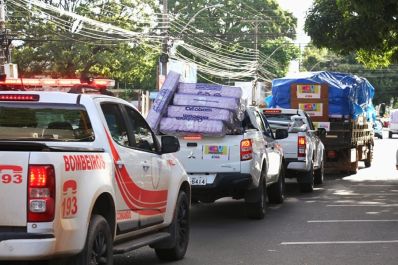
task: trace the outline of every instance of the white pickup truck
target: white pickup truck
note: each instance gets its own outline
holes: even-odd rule
[[[43,260],[65,257],[67,264],[79,265],[96,264],[113,264],[113,254],[120,254],[147,245],[154,248],[158,257],[165,260],[176,260],[184,257],[189,239],[189,209],[191,191],[186,172],[172,153],[179,150],[178,140],[171,136],[163,136],[160,143],[144,119],[132,105],[120,99],[103,95],[74,94],[55,92],[23,92],[1,91],[0,99],[0,260]]]
[[[277,141],[282,145],[284,153],[287,172],[286,177],[297,178],[301,192],[312,192],[315,185],[323,184],[324,175],[324,147],[318,135],[325,132],[325,129],[320,129],[316,131],[309,115],[302,110],[296,109],[261,109],[262,113],[267,120],[274,131],[281,128],[288,129],[290,135],[285,139]]]
[[[284,179],[283,152],[277,144],[270,129],[266,130],[263,118],[256,108],[250,106],[246,111],[246,115],[239,133],[222,137],[208,137],[200,135],[188,135],[180,138],[181,149],[176,155],[183,165],[187,172],[192,186],[192,200],[210,203],[222,197],[232,197],[236,199],[244,198],[246,202],[248,217],[258,219],[263,219],[266,209],[266,199],[267,195],[271,203],[282,203],[284,199]],[[287,130],[277,130],[275,138],[279,139],[287,137]]]

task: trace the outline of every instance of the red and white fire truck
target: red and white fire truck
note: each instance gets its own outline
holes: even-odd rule
[[[89,84],[81,82],[77,79],[6,79],[0,83],[0,260],[12,260],[65,259],[71,264],[112,264],[113,254],[123,253],[147,245],[154,248],[158,257],[165,260],[176,260],[184,257],[189,242],[189,211],[191,190],[185,170],[172,153],[178,151],[180,142],[173,136],[162,136],[160,142],[141,115],[133,106],[121,99],[104,95],[112,80],[95,80]],[[79,93],[93,89],[102,93],[91,94]],[[58,88],[71,92],[47,92]]]

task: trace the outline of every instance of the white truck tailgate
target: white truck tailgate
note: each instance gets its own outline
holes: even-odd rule
[[[0,226],[26,226],[27,220],[27,198],[28,174],[29,152],[0,152],[0,207],[1,211],[0,218]]]
[[[283,149],[285,159],[286,158],[297,158],[297,150],[298,138],[299,134],[297,133],[289,133],[288,137],[284,139],[280,140],[278,140],[278,143],[281,144]]]
[[[240,172],[240,142],[244,137],[240,135],[228,135],[224,137],[204,137],[200,140],[189,140],[179,137],[180,145],[181,146],[180,150],[176,155],[181,162],[188,173],[213,173],[236,172]]]

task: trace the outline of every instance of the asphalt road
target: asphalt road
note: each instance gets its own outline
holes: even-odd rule
[[[246,216],[243,201],[224,199],[212,204],[200,204],[192,206],[190,245],[185,260],[173,263],[179,265],[258,264],[309,265],[348,264],[375,265],[398,264],[398,172],[395,168],[395,154],[398,144],[398,139],[376,140],[374,161],[371,168],[364,169],[362,164],[358,174],[346,177],[333,175],[328,175],[325,184],[319,187],[312,194],[300,194],[296,183],[287,184],[287,199],[283,205],[269,205],[266,218],[260,221],[248,220]],[[162,264],[156,257],[152,249],[146,247],[122,256],[116,256],[115,265],[134,264]]]

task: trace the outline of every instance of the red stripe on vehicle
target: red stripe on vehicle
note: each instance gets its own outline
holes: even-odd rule
[[[116,178],[119,188],[122,192],[122,196],[123,198],[130,208],[134,209],[134,205],[129,201],[132,201],[138,205],[145,208],[148,207],[161,207],[167,205],[167,199],[168,191],[166,190],[155,191],[147,190],[140,188],[133,180],[128,173],[127,169],[124,165],[120,168],[116,163],[120,158],[120,156],[114,145],[112,141],[113,141],[109,134],[105,131],[110,145],[113,158],[115,165],[115,169],[117,173]],[[135,198],[134,194],[140,194],[140,198]],[[124,190],[123,186],[127,186]]]

